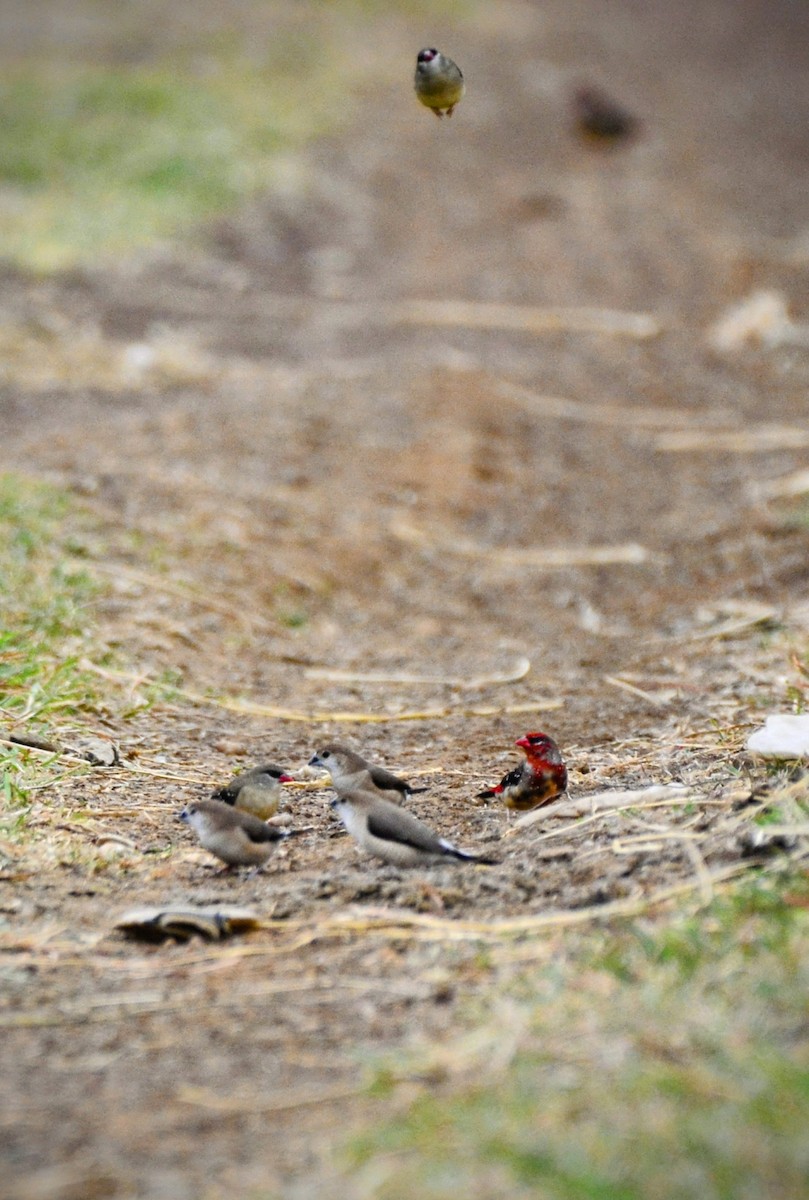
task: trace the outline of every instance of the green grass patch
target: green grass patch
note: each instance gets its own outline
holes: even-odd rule
[[[397,1112],[353,1141],[350,1173],[375,1200],[398,1200],[415,1195],[432,1200],[452,1197],[539,1196],[553,1200],[693,1200],[797,1199],[805,1194],[809,1168],[809,880],[805,871],[793,868],[744,880],[698,916],[679,916],[653,927],[642,921],[598,933],[569,935],[549,967],[540,953],[537,970],[506,970],[457,1033],[457,1047],[414,1048],[411,1061],[381,1064],[378,1076],[387,1089],[386,1108]],[[398,1103],[391,1077],[403,1080],[406,1094],[421,1080],[417,1097]]]
[[[83,519],[66,493],[15,474],[0,475],[0,595],[2,599],[2,622],[0,626],[0,709],[6,729],[21,728],[28,734],[45,736],[53,723],[96,709],[101,703],[97,677],[80,666],[89,643],[93,603],[100,589],[74,557]],[[48,760],[38,756],[35,778],[26,771],[28,752],[0,746],[0,778],[7,807],[24,802],[28,785],[48,769]]]
[[[204,74],[166,63],[113,69],[88,65],[19,65],[7,73],[0,87],[0,104],[8,117],[0,126],[0,179],[5,201],[0,211],[0,253],[39,270],[50,270],[122,252],[171,234],[183,226],[225,210],[274,182],[278,154],[327,126],[335,82],[326,71],[308,96],[302,82],[310,67],[298,57],[300,75],[284,80],[272,64],[264,67],[220,55]]]

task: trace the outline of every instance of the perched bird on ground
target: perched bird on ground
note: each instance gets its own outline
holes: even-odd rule
[[[459,849],[437,835],[411,813],[394,803],[364,791],[349,791],[338,796],[331,805],[352,837],[370,854],[399,867],[427,865],[450,859],[474,862],[490,865],[497,861]]]
[[[245,866],[259,867],[268,860],[277,842],[290,834],[218,800],[204,800],[188,804],[180,814],[180,818],[194,830],[201,845],[230,867]]]
[[[294,781],[293,776],[273,764],[263,764],[245,772],[238,774],[227,784],[212,793],[211,799],[221,801],[241,811],[249,813],[262,820],[266,820],[277,813],[282,795],[280,784]]]
[[[552,738],[541,732],[528,733],[514,743],[525,750],[526,760],[507,774],[498,785],[478,793],[478,798],[502,797],[506,807],[523,811],[537,808],[551,801],[566,791],[568,779],[567,770],[558,746]]]
[[[451,116],[455,107],[464,96],[465,86],[462,73],[454,61],[442,54],[436,48],[425,48],[418,52],[414,83],[415,91],[420,102],[434,112],[438,117]]]
[[[610,144],[629,139],[638,129],[639,122],[635,117],[599,87],[585,85],[577,88],[572,97],[574,117],[578,130],[592,141]]]
[[[415,793],[427,791],[426,787],[415,787],[383,768],[370,764],[358,754],[341,744],[329,744],[317,752],[310,760],[309,765],[325,768],[330,774],[332,785],[337,792],[365,791],[392,801],[400,801]]]

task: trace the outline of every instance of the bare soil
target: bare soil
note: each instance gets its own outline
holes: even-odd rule
[[[760,287],[783,292],[797,320],[808,311],[809,79],[805,66],[809,12],[797,4],[729,0],[596,4],[589,0],[498,4],[473,27],[434,36],[464,66],[469,94],[451,121],[439,122],[415,105],[408,80],[372,87],[353,127],[310,148],[298,187],[202,230],[195,249],[167,247],[145,259],[44,281],[3,272],[3,319],[96,347],[130,347],[131,381],[7,381],[1,395],[6,465],[69,485],[92,511],[98,528],[84,554],[113,590],[95,614],[100,641],[132,666],[132,700],[169,670],[182,687],[175,698],[92,726],[119,743],[124,765],[61,781],[34,808],[33,830],[62,805],[82,815],[0,874],[5,930],[1,1193],[21,1198],[192,1197],[347,1194],[330,1157],[352,1123],[375,1115],[362,1089],[369,1055],[452,1032],[458,1009],[493,979],[473,937],[370,927],[378,908],[477,923],[645,898],[694,879],[694,855],[674,836],[619,854],[614,840],[662,830],[642,811],[577,825],[552,813],[529,832],[502,840],[514,817],[472,798],[519,759],[512,742],[529,727],[551,731],[569,759],[572,796],[679,780],[700,791],[705,803],[662,812],[668,833],[687,822],[708,872],[740,863],[738,751],[762,704],[783,705],[790,668],[783,642],[752,623],[723,637],[723,622],[757,601],[786,629],[799,629],[809,579],[808,530],[755,488],[806,466],[807,349],[750,342],[724,354],[710,347],[709,328],[727,308]],[[180,807],[249,763],[269,759],[298,770],[322,742],[339,739],[431,787],[411,807],[444,835],[502,857],[501,866],[399,872],[362,857],[331,816],[323,790],[289,790],[292,825],[305,827],[259,876],[224,875],[176,820]],[[406,319],[398,303],[417,299],[635,312],[655,317],[662,331],[650,339],[585,331],[564,315],[556,329],[528,332]],[[147,946],[112,931],[114,917],[133,903],[247,903],[277,925],[236,942]],[[569,92],[579,79],[602,83],[642,120],[636,138],[608,147],[585,142],[570,123]],[[532,554],[595,547],[641,546],[635,561],[547,567]],[[317,719],[279,719],[192,700],[187,694],[237,697]],[[432,677],[423,683],[324,680],[321,669]],[[769,451],[744,443],[766,425],[786,430]],[[509,673],[524,655],[532,669],[510,685],[479,679]],[[672,433],[697,432],[692,450],[672,450]],[[363,713],[386,721],[327,720],[327,713]],[[123,853],[108,851],[111,832],[130,840]]]

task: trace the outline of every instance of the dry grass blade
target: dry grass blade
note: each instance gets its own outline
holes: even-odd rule
[[[667,432],[656,435],[653,444],[656,451],[674,453],[685,452],[706,453],[734,453],[739,454],[764,453],[781,449],[793,449],[809,446],[809,430],[790,426],[764,425],[747,429],[720,431],[702,430]]]
[[[498,382],[496,390],[503,397],[521,404],[531,410],[553,418],[582,423],[637,430],[672,430],[677,429],[700,430],[728,422],[728,414],[724,412],[700,411],[698,418],[680,410],[585,402],[534,392],[517,384]]]
[[[664,708],[668,707],[670,702],[667,700],[662,700],[621,678],[616,676],[604,675],[603,680],[608,684],[626,692],[643,700],[655,708]]]
[[[209,777],[202,777],[178,773],[174,771],[150,768],[123,759],[119,765],[134,774],[199,786],[211,786]]]
[[[769,480],[756,480],[749,482],[749,491],[754,499],[772,499],[797,496],[809,493],[809,469],[804,469]]]
[[[643,340],[657,336],[663,331],[662,323],[651,314],[592,308],[560,308],[454,301],[415,300],[391,305],[381,311],[390,319],[407,324],[484,329],[495,329],[531,333],[562,332],[603,334]]]
[[[718,602],[712,606],[717,614],[727,613],[726,618],[708,628],[689,635],[689,640],[696,641],[732,636],[762,624],[772,622],[778,619],[778,610],[772,605],[756,601],[731,600],[726,602]]]
[[[205,1088],[182,1084],[174,1096],[178,1102],[203,1108],[222,1115],[257,1114],[267,1114],[280,1113],[315,1105],[335,1103],[361,1095],[364,1089],[357,1087],[294,1093],[288,1094],[284,1100],[261,1099],[252,1093],[241,1096],[219,1096]]]
[[[309,668],[304,671],[305,678],[327,680],[332,682],[431,685],[445,685],[461,690],[476,690],[489,686],[518,682],[530,673],[531,663],[527,657],[520,657],[510,671],[499,674],[495,673],[466,679],[458,676],[422,675],[407,673],[366,672],[362,673],[322,668]]]
[[[640,850],[659,850],[664,841],[675,841],[690,842],[703,840],[706,835],[692,832],[673,829],[659,829],[653,832],[624,836],[614,839],[609,847],[614,854],[625,855],[632,854]]]
[[[442,538],[435,538],[402,517],[391,522],[391,533],[400,540],[412,544],[429,546],[458,556],[483,559],[500,566],[509,565],[550,569],[586,566],[621,565],[635,565],[658,559],[648,549],[636,543],[618,545],[535,548],[485,546],[467,539],[460,539],[446,535]]]
[[[635,790],[608,790],[576,798],[563,799],[551,805],[543,806],[518,818],[509,830],[504,833],[503,838],[513,837],[550,816],[559,817],[582,816],[582,820],[543,836],[557,836],[570,829],[580,829],[586,822],[599,819],[604,815],[630,809],[639,809],[693,803],[700,797],[683,784],[661,784]]]

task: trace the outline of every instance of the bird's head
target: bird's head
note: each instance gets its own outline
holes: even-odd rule
[[[542,732],[529,732],[515,742],[515,745],[523,749],[529,759],[549,761],[558,763],[562,761],[562,756],[556,743],[550,736]]]
[[[318,766],[331,772],[344,770],[356,770],[361,769],[366,765],[364,760],[346,746],[334,743],[322,747],[309,761],[309,766]]]
[[[294,776],[281,769],[273,767],[268,769],[262,773],[269,781],[280,783],[295,782]]]

